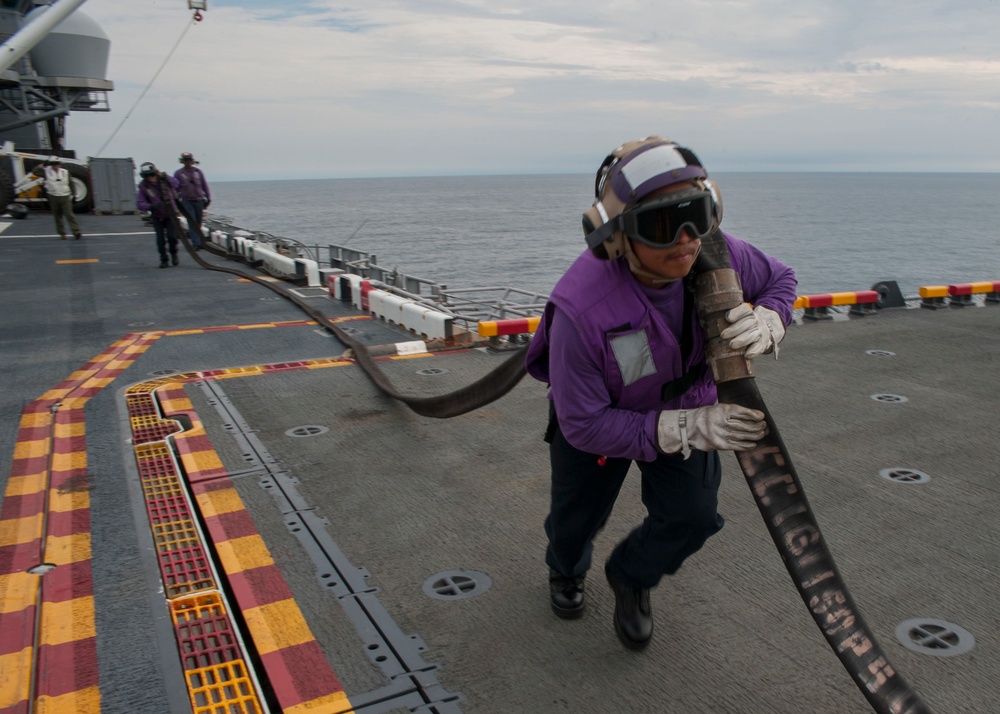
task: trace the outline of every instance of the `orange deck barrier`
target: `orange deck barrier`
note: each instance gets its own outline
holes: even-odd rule
[[[526,318],[493,321],[483,321],[478,323],[477,330],[479,335],[485,337],[494,337],[504,335],[511,335],[529,333],[533,333],[537,328],[540,321],[540,315]]]
[[[815,321],[833,319],[826,308],[834,306],[851,306],[850,315],[863,316],[874,312],[878,297],[877,291],[868,290],[866,291],[842,292],[799,296],[794,303],[794,308],[805,308],[804,319]]]

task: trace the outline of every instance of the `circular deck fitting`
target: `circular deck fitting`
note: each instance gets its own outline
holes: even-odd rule
[[[975,646],[975,640],[972,634],[960,626],[941,620],[929,618],[915,618],[899,623],[895,630],[895,634],[902,644],[910,650],[934,656],[956,656],[970,651]]]
[[[885,403],[904,403],[909,400],[905,396],[890,394],[875,394],[870,396],[873,400]]]
[[[417,371],[416,374],[423,376],[436,376],[445,374],[449,373],[447,369],[435,367],[422,369]]]
[[[450,600],[467,599],[485,592],[493,583],[487,575],[476,571],[466,570],[453,570],[440,573],[431,577],[425,581],[422,588],[425,594],[435,599]]]
[[[179,371],[174,369],[163,369],[154,371],[147,373],[151,376],[157,377],[161,377],[173,375],[179,373]]]
[[[895,353],[887,350],[872,349],[870,350],[866,350],[865,354],[872,356],[884,356],[888,357],[895,356]]]
[[[931,477],[927,474],[918,470],[901,467],[884,468],[879,472],[880,476],[888,480],[900,483],[913,484],[927,483]]]
[[[286,436],[303,438],[301,437],[309,437],[319,435],[328,432],[330,428],[319,425],[302,425],[285,431]]]

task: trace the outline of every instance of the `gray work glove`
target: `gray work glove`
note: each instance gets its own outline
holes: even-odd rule
[[[762,306],[751,308],[747,302],[728,311],[725,316],[730,325],[720,333],[720,337],[726,341],[732,350],[742,350],[745,358],[751,360],[761,355],[774,351],[776,359],[778,354],[777,346],[785,335],[785,328],[781,317],[774,311]]]
[[[658,443],[661,451],[668,454],[681,452],[686,460],[694,448],[703,451],[744,451],[752,449],[767,432],[764,413],[734,404],[716,404],[711,406],[684,410],[666,410],[661,412],[658,418]]]

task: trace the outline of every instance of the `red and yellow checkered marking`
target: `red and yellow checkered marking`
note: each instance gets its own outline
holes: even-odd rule
[[[0,711],[98,711],[100,707],[98,684],[95,617],[91,563],[89,477],[87,471],[84,404],[116,378],[159,337],[155,335],[131,335],[115,343],[23,410],[9,479],[0,516],[0,640]]]
[[[218,578],[184,480],[185,471],[199,501],[212,515],[205,517],[223,562],[278,700],[286,712],[349,712],[353,710],[247,513],[180,384],[194,379],[239,377],[275,371],[322,368],[352,364],[349,360],[335,358],[174,375],[128,387],[126,397],[135,455],[166,596],[171,606],[194,712],[262,712],[258,691],[245,658],[226,650],[208,657],[191,657],[199,631],[219,628],[223,620],[240,641],[219,588]],[[315,325],[312,321],[292,321],[178,331],[139,333],[123,337],[23,410],[0,520],[0,711],[100,711],[97,667],[84,407],[88,400],[109,385],[160,337],[230,330]],[[187,414],[193,427],[185,432],[172,416]]]
[[[173,442],[193,498],[218,557],[218,567],[226,576],[231,593],[247,625],[247,632],[259,654],[273,692],[284,711],[350,712],[352,708],[339,680],[326,663],[325,657],[238,493],[232,484],[181,384],[160,386],[155,393],[165,418],[185,416],[191,425],[190,429],[173,437]],[[198,672],[198,688],[191,689],[194,706],[201,686],[217,675],[218,663],[210,663],[208,671]],[[258,374],[277,369],[305,369],[315,365],[296,363],[292,365],[271,365],[241,374]],[[344,363],[336,360],[326,360],[327,366]],[[236,687],[228,689],[235,696],[241,690]],[[189,674],[189,688],[193,687],[193,674]]]

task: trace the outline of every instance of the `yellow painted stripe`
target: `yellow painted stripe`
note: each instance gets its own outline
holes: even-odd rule
[[[31,428],[44,427],[50,425],[53,420],[53,414],[49,411],[44,412],[28,413],[22,415],[19,425],[23,428]]]
[[[0,546],[16,545],[29,543],[41,537],[43,518],[43,514],[39,513],[20,518],[0,520]]]
[[[54,697],[46,696],[41,696],[36,699],[36,705],[34,711],[38,714],[61,714],[65,712],[74,712],[74,714],[100,714],[101,710],[100,701],[100,692],[98,687],[91,687]]]
[[[64,472],[79,469],[85,469],[87,465],[86,451],[76,451],[65,454],[53,453],[51,459],[51,469],[55,472]]]
[[[840,292],[838,293],[831,293],[832,304],[836,306],[857,304],[857,296],[856,292]]]
[[[25,702],[29,696],[31,668],[33,648],[29,647],[22,650],[4,655],[0,655],[0,709],[7,709],[21,702]]]
[[[919,289],[919,294],[921,298],[948,297],[948,286],[921,286]]]
[[[92,263],[96,263],[100,262],[99,259],[92,258],[90,259],[78,259],[56,260],[55,263],[60,265],[67,264],[77,264]]]
[[[992,281],[980,281],[971,283],[973,293],[977,294],[996,291],[996,284]]]
[[[5,497],[18,496],[23,496],[37,493],[46,489],[48,484],[48,472],[44,471],[39,473],[14,477],[10,477],[5,492]]]
[[[193,473],[206,472],[216,470],[224,470],[224,466],[216,452],[211,450],[182,453],[181,460],[188,473]],[[204,433],[203,430],[199,430],[200,435]],[[192,435],[191,432],[186,432]]]
[[[354,711],[344,691],[331,694],[294,705],[283,709],[284,714],[349,714]]]
[[[89,485],[81,483],[81,487],[63,491],[58,489],[54,489],[50,491],[48,509],[50,513],[64,513],[76,510],[88,509],[90,505]]]
[[[64,536],[47,536],[45,543],[45,561],[59,566],[91,559],[91,533],[78,533]]]
[[[82,388],[89,389],[97,388],[102,389],[114,381],[114,377],[97,378],[95,377],[86,380],[80,385]]]
[[[415,353],[417,354],[403,355],[395,355],[389,358],[394,361],[399,360],[405,360],[419,358],[429,357],[434,356],[430,353]]]
[[[0,614],[19,612],[36,603],[40,584],[40,576],[23,572],[0,575]],[[2,666],[0,666],[0,672],[2,672]]]
[[[81,421],[69,423],[56,422],[54,426],[53,433],[56,438],[68,438],[77,436],[81,436],[85,434],[85,422]]]
[[[51,440],[48,436],[42,439],[19,441],[15,444],[13,458],[14,460],[35,458],[45,456],[49,453]]]
[[[293,599],[287,599],[243,611],[254,644],[261,655],[315,640],[297,605]]]
[[[42,602],[38,645],[58,645],[97,636],[94,613],[94,599],[92,595],[61,602]]]
[[[245,505],[234,488],[230,488],[197,494],[196,498],[201,514],[206,518],[245,509]]]
[[[263,540],[258,534],[248,536],[215,543],[219,558],[226,573],[230,574],[275,564]]]
[[[177,397],[179,398],[160,399],[159,401],[162,411],[167,414],[170,414],[181,411],[190,411],[194,408],[191,402],[187,397]]]

